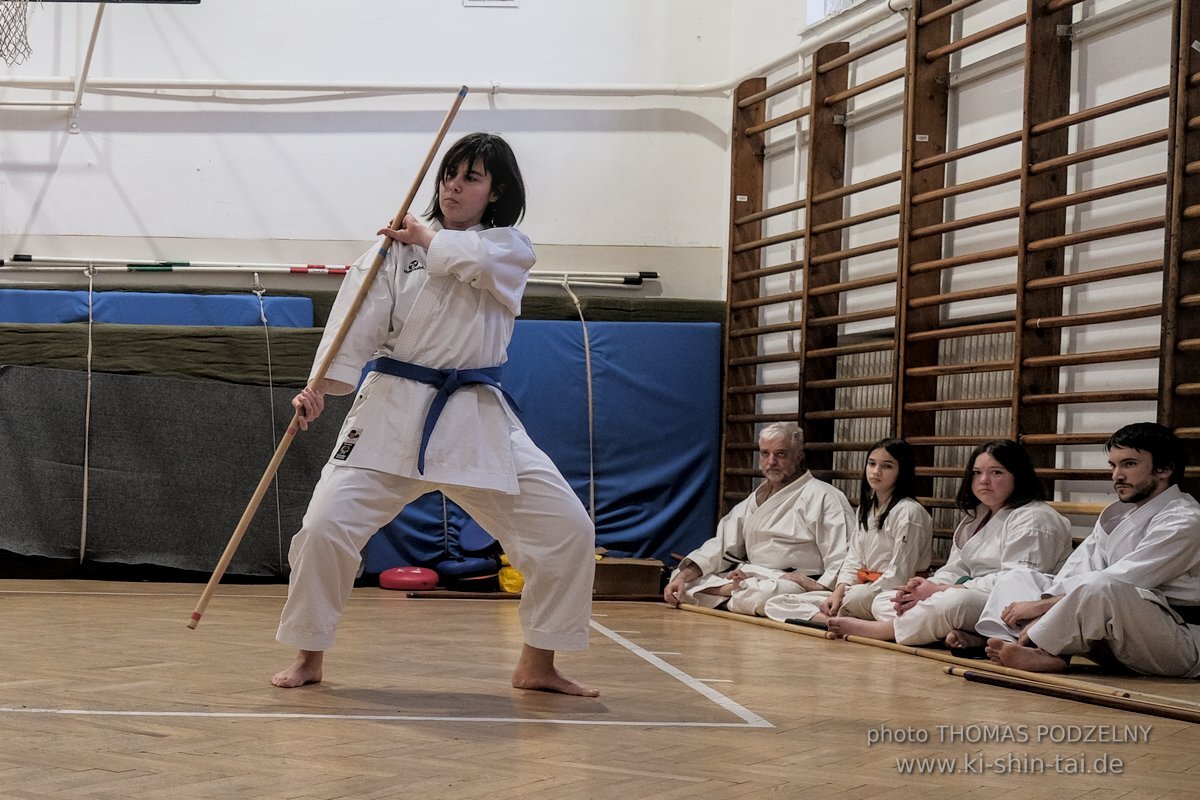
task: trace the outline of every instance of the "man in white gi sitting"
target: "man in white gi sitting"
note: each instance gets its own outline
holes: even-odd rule
[[[739,614],[762,615],[765,602],[777,594],[831,590],[847,550],[849,533],[856,525],[852,508],[842,491],[812,476],[804,465],[803,433],[795,423],[773,423],[762,430],[759,437],[759,466],[765,481],[719,522],[715,536],[684,558],[664,590],[664,600],[673,607],[685,602],[712,608],[722,606]]]
[[[1065,671],[1073,654],[1087,654],[1102,663],[1113,659],[1142,674],[1182,677],[1200,677],[1200,503],[1177,487],[1188,457],[1182,442],[1168,428],[1152,423],[1134,423],[1115,432],[1106,445],[1118,500],[1101,513],[1090,536],[1073,552],[1056,576],[1018,569],[998,580],[976,630],[989,638],[986,650],[991,660],[1010,667],[1039,672]]]

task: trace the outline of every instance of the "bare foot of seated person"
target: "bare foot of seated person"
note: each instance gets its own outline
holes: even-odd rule
[[[956,657],[967,658],[986,658],[987,654],[985,649],[986,639],[973,632],[960,629],[954,629],[944,638],[944,643]]]
[[[989,660],[1011,668],[1034,672],[1053,673],[1067,671],[1070,659],[1052,654],[1035,646],[1031,643],[1025,644],[995,638],[987,640],[986,650]]]
[[[830,618],[826,622],[828,630],[841,637],[852,635],[888,641],[894,640],[895,635],[893,624],[887,621],[871,620],[866,620],[850,617],[839,616]]]

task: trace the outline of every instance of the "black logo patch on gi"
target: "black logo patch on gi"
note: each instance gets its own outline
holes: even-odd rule
[[[414,259],[408,263],[405,267],[403,271],[407,274],[420,269],[425,269],[425,265]]]
[[[346,437],[339,447],[333,457],[334,460],[346,461],[362,433],[356,429],[352,429],[346,433]]]

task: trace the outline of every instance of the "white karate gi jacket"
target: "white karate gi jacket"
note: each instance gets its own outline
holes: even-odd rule
[[[491,367],[504,363],[529,272],[536,260],[532,247],[522,232],[510,227],[484,229],[481,225],[466,231],[443,230],[436,221],[430,226],[436,233],[428,250],[394,242],[325,377],[354,386],[366,362],[379,355],[438,369]],[[330,461],[425,481],[517,493],[517,480],[508,433],[511,425],[521,425],[497,389],[478,385],[459,389],[450,398],[428,442],[423,476],[416,467],[424,416],[437,390],[428,384],[373,372],[365,379],[343,425]],[[347,274],[334,305],[315,360],[319,365],[378,251],[377,245],[362,255]]]
[[[980,530],[972,534],[978,523],[978,515],[987,511],[982,506],[962,520],[954,533],[952,549],[945,565],[929,579],[936,583],[952,585],[967,577],[963,586],[989,593],[999,575],[1008,570],[1022,567],[1042,572],[1056,572],[1071,553],[1070,522],[1044,502],[1033,501],[1014,509],[1005,508],[994,514]]]
[[[695,564],[704,576],[725,572],[741,567],[743,563],[778,571],[793,569],[800,575],[813,576],[824,585],[831,586],[845,557],[849,532],[854,526],[853,509],[841,491],[807,472],[759,505],[754,491],[718,522],[716,535],[686,557],[680,566]]]
[[[1051,596],[1063,595],[1088,580],[1092,574],[1101,573],[1139,588],[1146,599],[1165,600],[1172,605],[1191,606],[1200,605],[1200,503],[1176,486],[1171,486],[1138,508],[1118,501],[1109,505],[1099,516],[1092,532],[1073,552],[1045,592]]]

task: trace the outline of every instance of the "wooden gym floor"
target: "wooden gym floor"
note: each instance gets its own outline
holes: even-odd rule
[[[213,798],[379,798],[576,800],[670,798],[971,798],[1200,798],[1200,725],[964,681],[944,673],[939,662],[850,642],[832,641],[647,603],[596,603],[590,650],[560,657],[564,672],[603,689],[599,700],[511,690],[507,678],[520,641],[515,601],[411,599],[378,589],[356,589],[336,646],[326,658],[326,683],[297,690],[273,689],[267,679],[293,656],[271,638],[286,589],[281,586],[222,586],[195,632],[185,627],[202,587],[190,585],[0,580],[0,742],[0,799]]]

